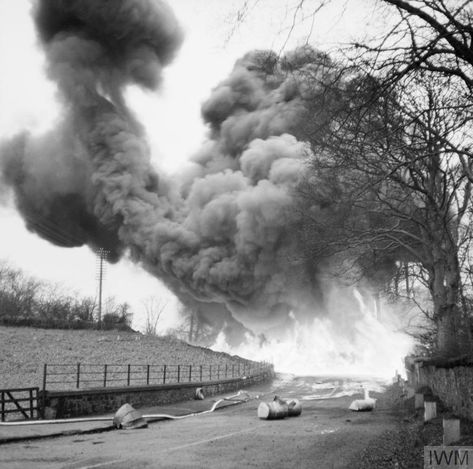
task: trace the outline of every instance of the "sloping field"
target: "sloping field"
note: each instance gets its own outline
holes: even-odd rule
[[[35,386],[41,387],[43,363],[75,364],[79,362],[91,364],[162,364],[175,365],[179,364],[194,365],[230,365],[239,361],[227,354],[214,352],[205,348],[192,346],[171,337],[152,337],[130,332],[106,331],[40,329],[24,327],[10,327],[0,326],[0,388]]]

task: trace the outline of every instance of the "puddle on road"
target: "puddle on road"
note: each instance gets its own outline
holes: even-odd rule
[[[326,429],[328,430],[323,430],[319,433],[322,435],[334,433],[339,429]]]

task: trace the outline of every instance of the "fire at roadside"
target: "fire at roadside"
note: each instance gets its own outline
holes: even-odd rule
[[[355,349],[338,353],[356,366],[366,344],[355,324],[366,316],[351,290],[341,286],[330,274],[341,259],[307,257],[308,247],[304,229],[307,217],[324,220],[330,188],[318,187],[324,197],[307,212],[298,210],[297,190],[313,153],[300,133],[309,111],[306,102],[318,103],[337,69],[326,54],[306,46],[278,57],[273,51],[251,51],[238,60],[228,78],[216,86],[201,111],[208,130],[207,140],[179,175],[168,176],[155,167],[144,130],[125,100],[125,87],[133,85],[152,90],[160,88],[162,69],[172,62],[182,42],[182,31],[171,9],[162,1],[118,0],[113,7],[90,0],[36,0],[32,14],[47,63],[47,75],[56,82],[64,109],[60,122],[41,137],[26,132],[2,143],[0,151],[1,180],[13,191],[16,207],[30,231],[61,247],[89,246],[92,250],[107,249],[111,263],[126,255],[167,285],[188,309],[196,312],[198,323],[224,332],[227,341],[236,346],[245,341],[246,335],[265,333],[276,341],[291,328],[307,329],[317,320],[337,326],[338,335],[328,336],[328,342],[357,342]],[[392,346],[397,325],[392,323],[397,313],[386,308],[383,326]],[[372,292],[370,282],[364,281],[359,294],[368,302]],[[394,260],[386,265],[374,277],[382,278],[392,270]],[[406,353],[404,341],[394,353],[399,357]],[[364,274],[361,265],[356,265],[354,275]],[[328,335],[329,326],[315,334]],[[379,340],[376,345],[382,349],[387,342]]]

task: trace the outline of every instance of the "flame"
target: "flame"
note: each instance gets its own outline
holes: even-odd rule
[[[376,312],[369,309],[358,291],[353,292],[358,304],[357,317],[343,327],[340,322],[329,318],[316,318],[309,324],[303,325],[294,318],[293,325],[282,338],[276,339],[270,338],[264,341],[257,337],[247,335],[245,342],[237,347],[231,347],[227,344],[224,334],[220,333],[213,347],[214,350],[235,354],[255,360],[267,361],[273,363],[277,372],[294,374],[300,376],[368,376],[385,379],[393,377],[397,371],[403,373],[403,359],[409,352],[413,344],[411,338],[405,334],[394,329],[392,318],[389,325],[384,316],[383,323],[378,320]]]

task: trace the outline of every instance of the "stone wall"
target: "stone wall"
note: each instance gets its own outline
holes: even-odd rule
[[[199,387],[203,388],[204,396],[208,396],[235,391],[262,382],[271,380],[274,376],[274,371],[268,371],[252,377],[223,380],[216,382],[168,384],[155,386],[108,388],[74,391],[47,391],[39,395],[39,401],[44,409],[44,415],[45,419],[66,418],[113,413],[125,403],[129,403],[136,408],[163,405],[194,399],[195,390]]]
[[[408,380],[410,385],[416,390],[428,387],[434,395],[438,397],[445,406],[457,415],[473,421],[473,368],[472,364],[464,365],[454,363],[434,364],[432,360],[412,359],[406,362],[406,367],[408,371]]]

